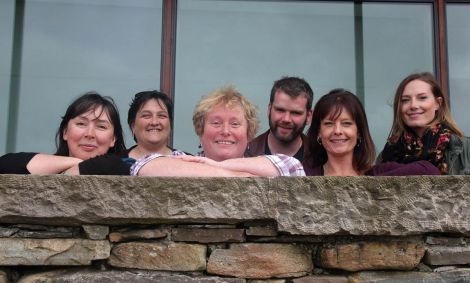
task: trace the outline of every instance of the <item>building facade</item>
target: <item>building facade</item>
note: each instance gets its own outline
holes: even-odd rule
[[[15,151],[54,152],[54,135],[66,107],[78,95],[91,90],[113,97],[119,108],[124,126],[129,104],[134,94],[142,90],[160,89],[171,96],[175,103],[175,120],[173,132],[173,147],[195,153],[199,142],[194,132],[191,119],[194,106],[200,97],[223,85],[234,85],[259,107],[262,129],[267,127],[267,106],[273,81],[285,75],[303,77],[310,83],[315,93],[315,100],[333,88],[346,88],[358,95],[365,105],[372,134],[378,150],[382,148],[391,126],[393,96],[398,83],[411,72],[433,71],[449,95],[454,118],[466,134],[470,134],[470,120],[466,113],[470,96],[466,89],[470,87],[470,16],[470,1],[285,1],[177,0],[1,0],[0,6],[0,154]],[[126,141],[132,146],[132,136],[126,128]]]

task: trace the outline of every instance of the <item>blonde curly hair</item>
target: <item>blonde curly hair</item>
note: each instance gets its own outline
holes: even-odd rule
[[[196,106],[193,115],[193,124],[197,135],[201,137],[204,131],[204,127],[207,115],[218,105],[223,105],[228,108],[231,109],[239,105],[243,110],[245,118],[247,121],[247,133],[248,141],[251,141],[255,136],[259,126],[258,111],[256,106],[249,101],[233,86],[225,86],[217,89],[208,95],[202,97]]]

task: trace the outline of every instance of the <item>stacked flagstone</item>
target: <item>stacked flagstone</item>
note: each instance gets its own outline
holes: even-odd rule
[[[152,178],[97,176],[42,176],[0,175],[0,283],[7,282],[296,282],[451,282],[470,282],[470,176],[365,177],[196,178]]]

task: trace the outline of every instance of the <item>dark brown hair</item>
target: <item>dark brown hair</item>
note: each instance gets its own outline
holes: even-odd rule
[[[55,155],[65,156],[69,156],[69,149],[67,143],[64,139],[63,134],[70,120],[80,115],[101,107],[101,111],[105,113],[109,118],[114,129],[115,145],[108,150],[108,153],[118,153],[123,151],[126,149],[118,110],[112,98],[107,96],[103,96],[95,92],[87,92],[72,102],[68,107],[65,114],[62,118],[59,128],[56,134],[56,142],[57,150]]]
[[[325,149],[317,140],[319,133],[322,120],[328,117],[333,120],[337,119],[344,110],[348,111],[351,115],[357,126],[358,132],[357,134],[360,140],[354,149],[353,158],[353,168],[358,172],[362,174],[371,168],[375,157],[375,148],[370,134],[366,115],[361,102],[355,95],[348,91],[343,89],[334,89],[322,97],[316,104],[313,111],[312,121],[309,129],[307,135],[309,141],[305,161],[306,164],[313,167],[320,166],[326,163],[328,159],[327,153]]]
[[[310,86],[304,79],[297,77],[283,77],[275,82],[271,90],[270,99],[270,105],[274,102],[275,95],[278,90],[281,90],[292,98],[297,97],[304,94],[307,99],[306,109],[309,110],[312,108],[313,99],[314,93]]]

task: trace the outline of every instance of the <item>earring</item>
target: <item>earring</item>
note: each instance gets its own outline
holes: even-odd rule
[[[200,143],[198,147],[200,150],[202,147],[202,145]]]
[[[321,145],[322,145],[321,139],[320,136],[317,136],[317,140],[316,138],[318,144]]]
[[[360,147],[362,141],[361,137],[358,137],[356,147]]]

